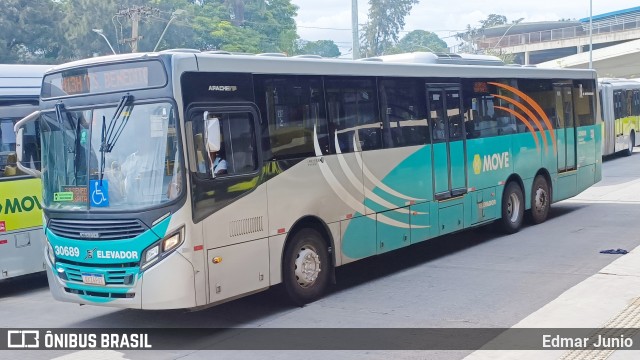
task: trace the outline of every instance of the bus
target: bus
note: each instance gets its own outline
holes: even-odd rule
[[[596,111],[596,73],[590,70],[557,70],[506,66],[492,58],[417,53],[358,61],[334,59],[178,52],[127,54],[82,60],[54,67],[43,79],[40,109],[15,125],[19,140],[25,124],[39,122],[43,169],[32,173],[42,178],[48,280],[54,299],[74,303],[145,309],[199,308],[218,304],[279,285],[296,305],[317,300],[335,279],[335,267],[458,231],[495,222],[507,233],[519,231],[526,215],[534,224],[546,221],[551,203],[575,196],[601,179],[601,123]]]
[[[39,105],[39,98],[43,75],[50,65],[17,65],[1,64],[0,69],[0,281],[22,275],[45,271],[42,253],[44,234],[42,230],[41,195],[40,180],[28,175],[17,168],[16,139],[13,127],[16,122],[37,109]],[[24,132],[25,146],[29,147],[25,159],[25,166],[39,168],[39,144],[36,148],[36,124],[29,124]]]
[[[603,155],[610,155],[621,151],[623,155],[629,156],[632,155],[634,146],[640,145],[640,81],[630,79],[608,78],[601,78],[598,82],[599,87],[600,107],[601,115],[604,126],[603,131]]]

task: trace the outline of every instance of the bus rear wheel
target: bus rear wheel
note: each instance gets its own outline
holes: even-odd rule
[[[326,289],[329,281],[330,265],[328,249],[320,234],[316,230],[307,228],[299,231],[295,234],[291,242],[286,247],[283,260],[283,281],[284,287],[289,298],[295,304],[300,306],[314,301],[321,297]]]
[[[635,145],[635,135],[633,131],[632,131],[629,136],[627,145],[627,149],[624,150],[623,154],[626,156],[631,156],[633,152],[633,149]]]
[[[512,181],[507,184],[504,191],[502,201],[502,216],[499,222],[499,226],[502,232],[509,234],[515,233],[519,231],[522,225],[524,210],[524,202],[522,189],[520,187],[517,183]]]
[[[549,213],[551,200],[549,185],[545,177],[541,175],[535,177],[532,188],[531,201],[531,209],[529,213],[529,218],[532,224],[537,224],[544,222],[547,218]]]

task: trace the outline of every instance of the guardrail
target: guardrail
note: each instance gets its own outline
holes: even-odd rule
[[[480,39],[475,42],[478,49],[489,49],[516,46],[575,38],[584,37],[589,35],[589,22],[582,25],[520,34],[506,35],[499,37],[486,38],[486,37]],[[593,27],[592,34],[595,35],[612,33],[626,31],[636,29],[640,29],[640,15],[635,15],[631,17],[627,16],[605,21],[597,22],[593,22]]]

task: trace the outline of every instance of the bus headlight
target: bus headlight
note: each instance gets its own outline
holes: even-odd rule
[[[48,239],[46,241],[46,251],[48,258],[53,266],[54,264],[55,266],[55,257],[53,249]]]
[[[153,244],[144,250],[141,259],[141,269],[145,269],[164,258],[181,245],[184,239],[183,233],[184,231],[184,226],[182,228],[161,240]]]
[[[159,247],[160,246],[156,245],[147,250],[145,253],[144,259],[144,263],[150,263],[156,259],[159,253]]]
[[[180,232],[179,232],[163,240],[162,245],[162,251],[165,252],[175,248],[176,246],[180,244],[181,240]]]

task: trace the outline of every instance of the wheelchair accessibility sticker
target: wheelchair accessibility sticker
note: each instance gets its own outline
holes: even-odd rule
[[[109,203],[108,180],[90,180],[90,199],[92,207],[109,207]]]

